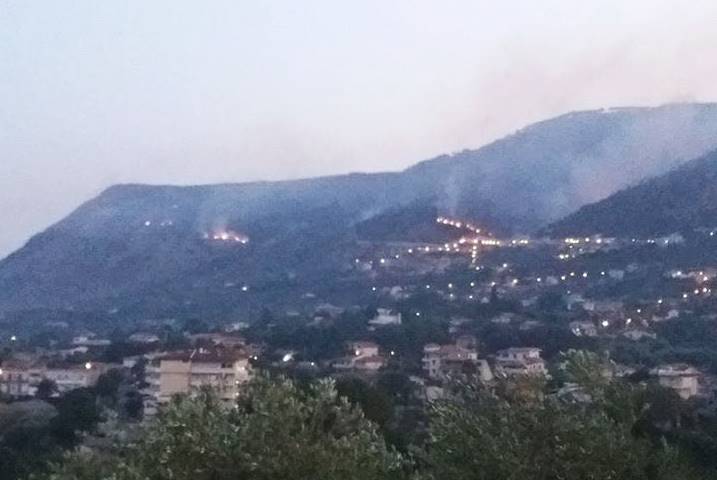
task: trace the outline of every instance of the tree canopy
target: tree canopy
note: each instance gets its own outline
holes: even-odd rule
[[[72,454],[43,478],[54,480],[94,480],[99,479],[128,480],[150,479],[163,480],[218,480],[244,478],[259,480],[294,479],[298,480],[333,479],[365,480],[402,478],[408,461],[388,447],[374,424],[365,418],[360,410],[338,395],[332,381],[319,381],[304,389],[283,378],[272,380],[261,377],[252,382],[238,400],[235,408],[226,406],[210,391],[203,391],[193,398],[178,398],[146,431],[138,443],[124,446],[107,455]]]

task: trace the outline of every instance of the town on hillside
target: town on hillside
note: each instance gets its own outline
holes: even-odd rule
[[[477,382],[489,389],[505,383],[540,382],[548,395],[577,402],[591,401],[583,386],[567,381],[563,372],[567,351],[589,351],[601,356],[606,377],[660,389],[703,416],[717,413],[717,349],[710,343],[715,334],[717,265],[697,263],[683,252],[691,242],[717,242],[713,229],[649,238],[622,238],[594,235],[577,238],[498,237],[465,220],[442,216],[432,220],[454,238],[446,243],[362,241],[355,246],[355,254],[345,267],[343,302],[306,290],[298,303],[280,311],[268,306],[257,316],[208,320],[201,318],[122,318],[122,312],[111,312],[112,322],[99,322],[91,316],[37,312],[24,318],[0,323],[0,398],[13,402],[37,398],[54,403],[75,391],[92,391],[118,422],[128,425],[150,422],[178,395],[194,395],[210,387],[227,406],[234,403],[250,380],[266,373],[300,379],[334,377],[341,392],[356,399],[372,396],[386,400],[381,405],[384,427],[402,433],[407,444],[423,437],[425,425],[422,415],[428,404],[451,396],[457,382]],[[239,294],[252,295],[252,289],[247,285]],[[235,241],[217,236],[207,241]]]

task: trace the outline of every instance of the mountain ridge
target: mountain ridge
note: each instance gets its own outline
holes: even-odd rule
[[[602,201],[584,206],[576,212],[546,228],[546,233],[556,236],[577,235],[587,235],[598,232],[607,235],[629,236],[634,235],[662,235],[674,233],[686,233],[696,229],[717,227],[717,149],[706,155],[675,168],[667,173],[644,180],[637,185],[620,190]]]
[[[296,285],[296,277],[309,282],[328,276],[340,277],[349,260],[350,246],[366,233],[381,232],[394,240],[410,232],[392,231],[375,224],[361,229],[362,223],[390,211],[385,219],[425,236],[430,230],[419,226],[420,221],[433,222],[434,218],[416,218],[417,212],[433,211],[468,218],[493,231],[533,232],[587,204],[606,197],[633,181],[662,172],[717,146],[717,104],[679,105],[662,107],[574,112],[533,124],[476,150],[466,150],[429,159],[398,172],[356,173],[304,179],[190,186],[130,184],[112,186],[30,240],[26,245],[0,262],[0,309],[51,308],[104,308],[131,297],[133,302],[150,301],[166,305],[190,296],[195,303],[212,302],[218,285],[231,284]],[[210,241],[217,232],[250,240],[233,248]]]

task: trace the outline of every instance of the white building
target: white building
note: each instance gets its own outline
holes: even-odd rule
[[[35,396],[38,384],[46,379],[51,381],[57,386],[57,392],[62,394],[74,389],[94,386],[102,373],[106,372],[106,364],[88,363],[81,365],[71,365],[63,367],[55,367],[49,368],[42,364],[36,364],[11,360],[4,362],[0,370],[0,392],[13,397]]]
[[[505,376],[528,375],[545,375],[547,371],[544,360],[541,357],[541,349],[532,347],[524,348],[516,348],[514,347],[498,351],[496,358],[496,369]]]
[[[515,313],[505,312],[490,319],[491,322],[495,324],[502,324],[506,325],[512,323],[516,317]]]
[[[674,390],[681,398],[686,399],[696,396],[699,390],[699,382],[700,372],[693,367],[685,364],[662,365],[651,372],[657,376],[659,384],[664,387]]]
[[[374,326],[401,325],[401,313],[393,314],[391,310],[383,308],[377,308],[377,315],[373,319],[369,320],[369,324]]]
[[[638,341],[644,338],[656,339],[656,333],[652,332],[642,329],[629,329],[622,333],[623,336],[629,339],[634,341]]]
[[[129,336],[128,340],[133,343],[145,344],[149,344],[158,343],[160,340],[159,336],[155,334],[142,332],[138,332],[133,334]]]
[[[101,374],[107,370],[106,366],[103,364],[89,362],[83,365],[74,365],[61,368],[47,368],[44,375],[47,379],[52,381],[56,384],[58,392],[61,394],[79,388],[86,388],[94,386],[97,382]]]
[[[452,377],[475,374],[483,381],[488,381],[492,380],[493,376],[489,366],[485,360],[479,359],[477,351],[474,347],[467,343],[460,341],[455,345],[440,345],[432,343],[424,346],[422,362],[424,371],[429,378],[436,380],[441,380]]]
[[[598,335],[597,328],[593,321],[574,321],[569,323],[569,327],[572,333],[576,336],[581,336],[594,337]]]
[[[20,361],[11,360],[3,362],[0,368],[0,393],[12,397],[18,397],[35,396],[37,385],[43,380],[45,371],[44,366]]]
[[[349,370],[369,372],[373,372],[377,371],[385,365],[385,360],[380,354],[378,345],[374,342],[362,341],[355,341],[347,343],[347,348],[349,355],[333,362],[332,365],[336,370]]]
[[[111,343],[111,341],[107,339],[98,338],[93,334],[89,334],[87,335],[80,335],[73,338],[72,343],[74,346],[89,347],[96,347],[109,346]]]

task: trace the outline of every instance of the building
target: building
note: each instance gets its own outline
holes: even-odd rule
[[[106,364],[88,363],[81,365],[71,365],[60,367],[48,367],[43,364],[26,362],[15,360],[11,360],[3,363],[0,369],[0,393],[15,397],[35,396],[38,384],[46,379],[51,381],[56,385],[58,393],[63,394],[74,389],[94,386],[102,373],[106,372]]]
[[[348,370],[368,372],[373,372],[377,371],[385,365],[385,360],[380,354],[379,347],[376,343],[367,341],[354,341],[347,344],[348,355],[333,362],[332,365],[336,370]]]
[[[508,377],[520,375],[545,375],[547,371],[544,360],[541,357],[541,349],[531,347],[523,348],[516,348],[514,347],[498,351],[496,357],[496,369],[503,375]]]
[[[685,364],[673,364],[661,366],[653,370],[652,373],[657,376],[658,382],[661,386],[672,389],[683,399],[688,399],[697,395],[699,390],[699,382],[700,372],[693,367]]]
[[[680,317],[680,310],[676,308],[669,308],[671,309],[666,309],[659,311],[652,316],[652,322],[658,322],[665,321],[677,319]]]
[[[500,324],[507,325],[512,323],[517,317],[515,313],[505,312],[490,319],[491,322],[495,324]]]
[[[459,317],[457,318],[452,318],[449,322],[449,333],[453,334],[458,332],[463,329],[465,325],[470,324],[473,320],[463,317]]]
[[[251,379],[251,367],[249,363],[249,358],[242,350],[216,348],[212,349],[197,348],[192,350],[170,353],[153,361],[146,371],[149,385],[150,403],[146,405],[147,413],[153,413],[156,407],[168,403],[173,396],[180,394],[191,394],[204,387],[209,387],[215,390],[223,401],[232,402],[238,395],[241,385]]]
[[[471,337],[463,337],[454,345],[440,345],[432,343],[424,346],[422,362],[424,371],[429,378],[436,380],[442,380],[447,378],[465,375],[475,374],[479,376],[481,380],[488,381],[492,380],[493,376],[489,366],[485,360],[479,359],[477,351],[473,345],[466,341]]]
[[[319,305],[315,308],[315,315],[323,316],[334,319],[340,317],[344,313],[345,309],[328,303],[324,303]]]
[[[399,286],[394,286],[390,288],[389,294],[390,296],[397,300],[401,300],[406,299],[410,297],[410,296],[411,295],[404,291],[403,287]]]
[[[608,275],[611,279],[621,281],[623,280],[625,275],[625,271],[620,269],[612,269],[608,271]]]
[[[376,343],[368,341],[352,341],[354,342],[349,342],[348,347],[351,352],[357,357],[378,356],[379,354],[379,347]]]
[[[92,334],[88,334],[84,335],[79,335],[73,338],[72,345],[82,347],[100,347],[109,346],[112,342],[109,340],[96,337],[96,335]]]
[[[200,333],[189,335],[188,338],[193,345],[198,346],[216,347],[237,348],[242,348],[246,346],[246,341],[244,337],[236,334],[220,333]]]
[[[138,332],[129,336],[128,340],[133,343],[144,344],[150,344],[159,343],[160,339],[158,335],[150,333],[142,332]]]
[[[593,321],[574,321],[569,324],[570,331],[576,336],[581,336],[594,337],[598,335],[597,328]]]
[[[96,384],[101,374],[107,370],[106,365],[98,363],[87,362],[83,365],[72,365],[64,367],[51,368],[47,368],[44,373],[44,377],[55,383],[58,393],[62,394],[74,389],[92,387]]]
[[[236,332],[248,329],[250,326],[249,322],[239,321],[238,322],[234,322],[226,326],[225,325],[224,331],[228,333]]]
[[[574,310],[578,307],[582,307],[586,301],[582,294],[573,293],[565,297],[565,303],[568,310]],[[591,304],[594,310],[594,303]]]
[[[538,320],[525,320],[521,324],[520,323],[519,330],[523,331],[527,331],[536,329],[541,327],[544,325],[542,321]]]
[[[401,325],[402,321],[401,317],[401,313],[393,314],[391,310],[383,308],[377,308],[377,315],[369,321],[369,325],[374,326]]]
[[[35,396],[37,385],[43,380],[45,371],[44,365],[40,365],[18,360],[9,360],[2,363],[0,370],[0,394],[6,395],[12,397],[20,397]]]
[[[656,333],[652,332],[642,329],[629,329],[622,333],[622,336],[634,341],[638,341],[644,338],[656,339]]]
[[[477,338],[473,335],[465,334],[467,335],[462,335],[456,338],[455,345],[461,348],[468,350],[477,350],[478,342]]]

